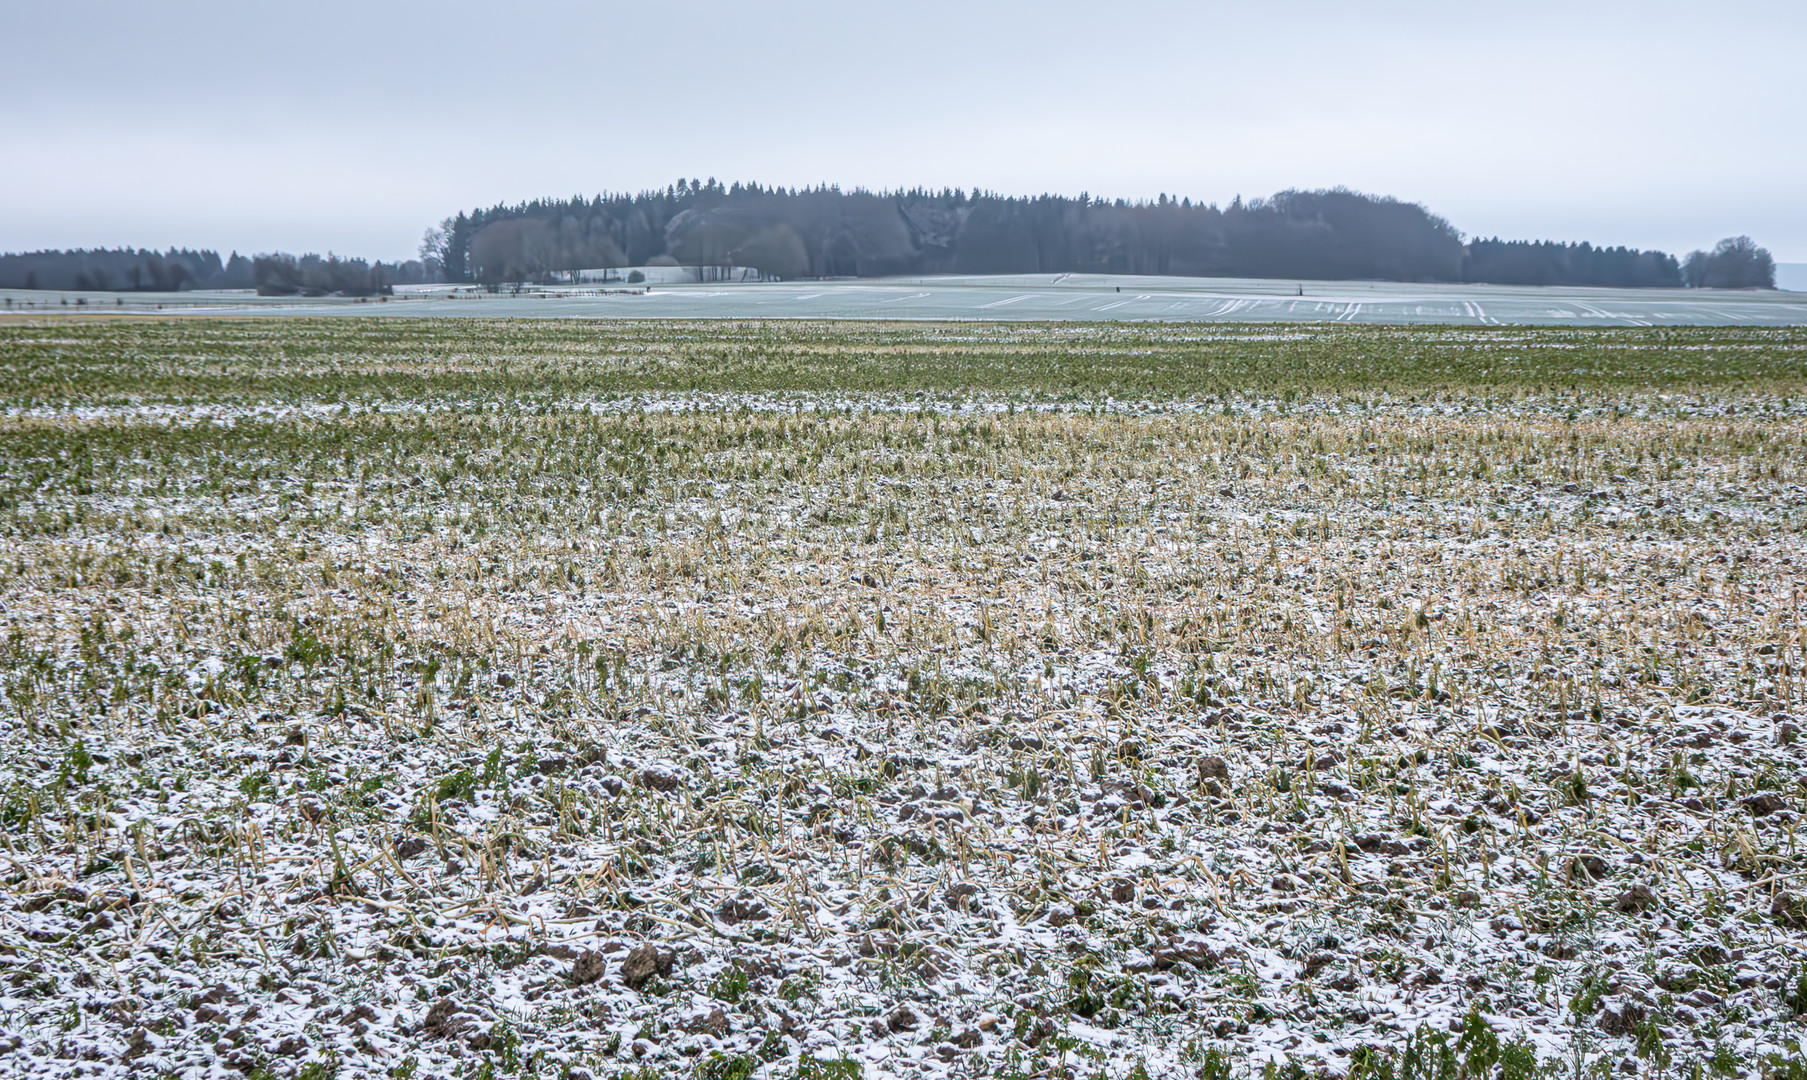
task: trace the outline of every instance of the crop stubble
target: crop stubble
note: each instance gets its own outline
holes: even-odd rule
[[[1523,1068],[1527,1050],[1563,1069],[1782,1069],[1801,1030],[1807,864],[1794,843],[1801,792],[1803,332],[985,326],[183,323],[0,326],[0,600],[6,625],[0,779],[9,897],[0,918],[8,1063],[55,1071],[226,1066],[278,1075],[400,1072],[772,1075],[1242,1073],[1272,1062],[1338,1074],[1443,1042],[1475,1071]]]

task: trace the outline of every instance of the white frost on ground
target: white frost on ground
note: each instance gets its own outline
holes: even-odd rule
[[[1361,1047],[1399,1048],[1414,1032],[1453,1034],[1471,1014],[1550,1061],[1635,1062],[1641,1037],[1681,1060],[1789,1054],[1802,1025],[1786,1003],[1803,956],[1807,870],[1795,846],[1801,795],[1803,404],[1730,394],[1707,400],[1636,396],[1584,416],[1535,398],[1483,408],[1383,398],[1023,408],[987,401],[668,397],[572,403],[558,424],[652,423],[716,457],[655,467],[647,498],[613,505],[565,458],[530,488],[520,454],[475,422],[438,455],[358,483],[275,448],[256,489],[161,496],[162,466],[46,490],[7,545],[1,777],[9,898],[0,914],[0,1069],[49,1075],[468,1075],[722,1072],[737,1060],[788,1077],[805,1057],[862,1062],[867,1076],[1196,1074],[1208,1051],[1344,1074]],[[444,414],[447,402],[373,408],[310,405],[33,409],[3,423],[143,430],[148,445],[192,423],[302,432]],[[992,425],[959,463],[939,421]],[[1485,447],[1506,425],[1520,433],[1514,472]],[[771,439],[764,448],[703,437],[737,422]],[[861,442],[884,424],[922,444]],[[177,446],[175,462],[204,478],[206,461]]]

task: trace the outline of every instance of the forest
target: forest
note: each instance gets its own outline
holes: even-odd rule
[[[226,261],[216,252],[170,248],[167,252],[122,248],[86,250],[48,251],[0,255],[0,289],[54,289],[84,291],[142,291],[171,292],[194,288],[248,288],[254,286],[252,261],[234,252]]]
[[[306,254],[301,256],[278,253],[248,257],[235,252],[224,259],[215,251],[172,248],[164,252],[141,249],[122,248],[36,252],[0,255],[0,289],[118,292],[177,292],[194,289],[255,289],[266,295],[378,295],[391,291],[394,285],[433,281],[422,262],[383,263],[329,255]]]
[[[1150,202],[1059,196],[1013,197],[954,188],[876,192],[832,186],[796,189],[689,179],[652,191],[532,201],[458,213],[426,231],[418,259],[394,263],[316,254],[247,256],[181,249],[44,251],[0,256],[0,288],[164,292],[192,289],[255,289],[267,295],[377,295],[402,285],[447,281],[484,284],[569,281],[576,271],[650,265],[750,268],[773,280],[943,274],[1081,273],[1639,287],[1775,288],[1775,267],[1769,253],[1744,236],[1679,259],[1665,252],[1552,241],[1468,240],[1446,220],[1418,204],[1341,189],[1294,191],[1218,206],[1162,194]]]
[[[1488,240],[1466,244],[1452,224],[1417,204],[1340,189],[1285,192],[1220,207],[1165,195],[1143,202],[1059,196],[1012,197],[952,189],[882,193],[826,187],[790,189],[684,180],[659,191],[533,201],[458,214],[430,232],[422,255],[453,281],[490,282],[556,279],[564,271],[668,262],[684,265],[750,267],[776,278],[867,277],[901,274],[1110,273],[1285,278],[1642,286],[1684,285],[1680,262],[1668,253],[1565,243]]]

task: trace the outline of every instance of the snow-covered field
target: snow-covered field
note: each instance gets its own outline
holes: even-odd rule
[[[65,320],[0,328],[0,1073],[25,1076],[1056,1077],[1799,1075],[1807,1000],[1807,853],[1801,852],[1807,495],[1807,340],[1800,331],[1091,327]]]
[[[712,318],[1025,321],[1320,322],[1386,324],[1641,326],[1807,324],[1807,295],[1785,292],[1528,287],[1079,275],[1015,275],[814,282],[556,286],[495,295],[471,287],[409,286],[385,301],[263,299],[247,293],[93,294],[0,293],[0,297],[36,311],[371,315],[708,319]]]

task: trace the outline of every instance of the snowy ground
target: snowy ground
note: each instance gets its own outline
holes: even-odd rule
[[[411,286],[384,300],[258,298],[250,293],[108,294],[0,293],[19,309],[113,313],[269,314],[654,319],[839,319],[1115,322],[1321,322],[1365,324],[1644,326],[1729,325],[1778,326],[1807,324],[1807,296],[1791,292],[1535,287],[1085,275],[1070,274],[851,280],[819,282],[556,286],[495,295],[471,287]]]
[[[1425,1075],[1790,1075],[1807,1011],[1807,854],[1800,852],[1807,431],[1799,336],[1609,337],[1329,336],[1331,353],[1435,370],[1436,389],[1287,388],[1110,399],[1086,390],[1097,366],[1200,356],[1198,342],[984,333],[958,342],[956,371],[1009,371],[1026,350],[1046,366],[1049,390],[936,392],[820,385],[821,355],[845,344],[873,372],[910,380],[948,343],[912,330],[654,332],[450,327],[392,339],[363,326],[200,322],[0,328],[0,823],[0,1070],[13,1075],[1007,1077],[1342,1075],[1420,1052]],[[1444,364],[1452,346],[1480,373],[1545,348],[1616,357],[1622,385],[1561,389],[1548,379],[1464,389]],[[710,335],[799,383],[790,390],[733,390]],[[1700,350],[1745,359],[1736,382],[1675,378]],[[1251,333],[1231,350],[1257,364],[1284,343]]]

